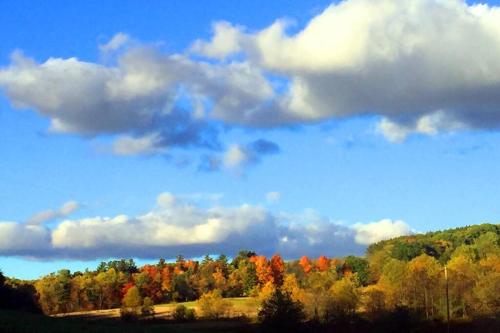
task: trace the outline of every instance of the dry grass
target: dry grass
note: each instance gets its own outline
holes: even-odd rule
[[[254,319],[257,317],[258,307],[258,302],[255,298],[244,297],[240,298],[226,298],[234,305],[228,314],[228,318],[246,317],[250,319]],[[120,308],[114,309],[98,310],[67,313],[52,315],[52,317],[84,317],[90,319],[103,319],[116,318],[120,317]],[[195,309],[198,316],[200,312],[196,301],[190,301],[192,302],[160,304],[154,306],[155,314],[155,318],[162,319],[172,319],[175,307],[180,304],[185,305],[186,307]]]

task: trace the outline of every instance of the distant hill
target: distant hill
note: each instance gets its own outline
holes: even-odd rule
[[[499,251],[500,241],[500,224],[482,224],[426,233],[400,237],[375,243],[368,247],[367,252],[368,257],[382,250],[388,252],[392,258],[408,261],[422,254],[426,254],[437,259],[442,263],[446,263],[455,251],[464,252],[475,259],[479,259],[485,256],[485,254]]]

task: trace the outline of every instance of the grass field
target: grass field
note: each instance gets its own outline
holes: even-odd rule
[[[67,317],[57,318],[40,315],[4,310],[0,310],[0,332],[5,333],[113,333],[165,333],[169,332],[176,333],[212,332],[231,333],[253,333],[257,332],[257,325],[245,320],[229,320],[207,321],[200,320],[192,323],[178,323],[161,320],[146,320],[134,323],[126,323],[117,318],[112,319],[106,318],[98,320],[88,318],[76,317]]]
[[[235,313],[249,311],[249,318],[231,318],[223,320],[211,321],[201,319],[190,323],[177,323],[171,320],[165,320],[168,316],[134,322],[123,322],[119,317],[119,309],[107,310],[61,316],[48,316],[8,310],[0,310],[0,333],[138,333],[206,333],[210,332],[225,333],[257,333],[262,330],[251,316],[254,312],[255,299],[231,299],[235,309]],[[382,333],[394,332],[435,333],[446,332],[446,324],[441,322],[425,321],[418,322],[413,320],[405,321],[394,317],[390,320],[371,322],[363,319],[349,324],[343,322],[336,326],[328,326],[319,331],[317,325],[301,327],[300,332],[334,332],[357,333],[365,332]],[[457,333],[466,333],[470,332],[481,333],[500,333],[500,320],[490,318],[473,322],[459,321],[452,322],[450,332]],[[175,304],[156,305],[156,309],[166,314],[174,310]],[[196,308],[196,302],[184,303],[188,307]]]
[[[258,307],[258,301],[253,298],[244,297],[240,298],[226,298],[234,305],[228,315],[231,318],[246,317],[252,320],[257,317]],[[120,317],[120,309],[108,309],[106,310],[99,310],[83,312],[77,312],[54,315],[53,317],[63,317],[67,318],[72,317],[84,317],[97,319],[112,318],[116,318]],[[186,307],[194,309],[199,317],[200,313],[196,300],[191,302],[160,304],[154,306],[155,312],[155,318],[160,319],[172,319],[173,312],[176,306],[180,304],[185,305]]]
[[[215,321],[199,320],[191,323],[176,323],[171,320],[173,311],[178,304],[182,304],[190,308],[194,308],[199,313],[196,302],[191,302],[155,305],[155,319],[148,319],[133,323],[125,323],[120,320],[120,310],[116,309],[72,313],[56,315],[51,317],[35,314],[5,310],[0,310],[0,332],[17,333],[60,333],[73,332],[77,333],[132,332],[145,333],[166,332],[181,333],[202,332],[245,333],[256,332],[255,320],[257,313],[257,300],[250,298],[229,298],[233,306],[228,319]]]

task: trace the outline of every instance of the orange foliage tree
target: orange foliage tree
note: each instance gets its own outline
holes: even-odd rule
[[[256,273],[258,282],[261,287],[265,285],[265,284],[269,282],[274,283],[273,273],[271,269],[270,264],[266,257],[264,256],[255,256],[251,258],[251,261],[255,263],[256,269]]]
[[[285,265],[284,262],[279,254],[276,254],[271,258],[270,265],[274,283],[276,286],[281,286],[283,283],[285,269]]]
[[[303,269],[306,274],[310,272],[311,272],[312,268],[311,262],[309,258],[306,256],[302,256],[300,259],[299,263],[300,265]]]
[[[326,271],[329,269],[330,261],[327,257],[323,256],[320,256],[317,261],[316,264],[317,269],[322,272]]]

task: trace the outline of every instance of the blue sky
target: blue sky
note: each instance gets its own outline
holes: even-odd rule
[[[500,59],[500,30],[493,1],[487,7],[453,0],[416,6],[408,21],[397,14],[411,7],[411,2],[348,0],[343,5],[322,1],[215,1],[203,6],[197,1],[120,1],[69,3],[61,1],[34,3],[26,1],[0,2],[0,125],[0,269],[10,276],[34,278],[63,267],[82,270],[110,257],[131,256],[143,262],[162,256],[169,258],[180,252],[197,257],[204,253],[231,252],[246,244],[267,255],[278,251],[291,258],[303,254],[345,255],[352,252],[360,254],[370,242],[398,235],[487,222],[497,223],[500,213],[497,202],[500,185],[499,113]],[[450,15],[449,31],[460,32],[461,39],[451,39],[439,29],[439,13]],[[195,116],[197,97],[204,104],[203,116]],[[382,11],[380,22],[370,18],[375,10]],[[286,19],[291,26],[282,29],[278,20]],[[100,93],[112,85],[114,90],[107,95]],[[146,119],[139,107],[154,115]],[[44,70],[52,57],[51,72]],[[411,22],[423,22],[417,29]]]

